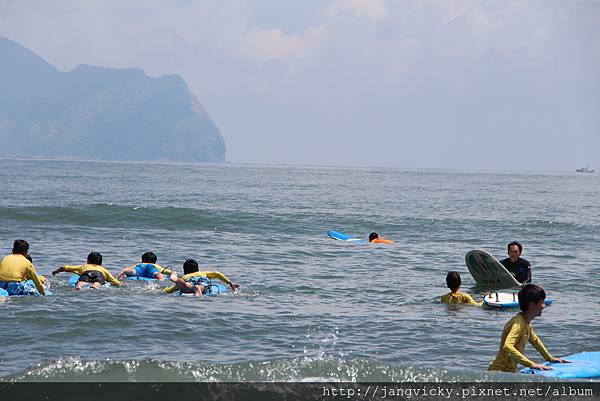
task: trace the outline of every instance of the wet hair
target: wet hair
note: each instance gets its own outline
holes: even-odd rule
[[[147,252],[142,255],[141,260],[144,263],[148,263],[155,264],[157,261],[157,256],[152,252]]]
[[[16,241],[15,239],[13,246],[12,253],[17,254],[27,255],[29,248],[29,243],[26,241],[21,239],[17,239]]]
[[[88,255],[87,260],[87,264],[102,265],[102,256],[100,253],[96,252],[92,252]]]
[[[519,291],[518,296],[520,309],[524,312],[527,310],[532,302],[536,303],[546,299],[546,295],[544,289],[536,285],[531,284],[527,284]]]
[[[195,260],[191,259],[187,259],[183,264],[183,268],[184,274],[188,274],[192,273],[200,271],[199,270],[198,264]]]
[[[512,241],[514,242],[509,243],[507,247],[507,251],[510,251],[511,246],[517,246],[519,250],[520,253],[522,253],[522,249],[523,249],[522,245],[518,242],[516,241]]]
[[[33,263],[32,261],[32,257],[29,255],[25,255],[25,257],[29,262]]]
[[[461,285],[461,278],[459,273],[455,271],[449,271],[446,277],[446,282],[448,287],[452,290],[459,288]]]
[[[378,234],[375,232],[371,232],[369,235],[369,242],[371,242],[375,239],[379,238]]]

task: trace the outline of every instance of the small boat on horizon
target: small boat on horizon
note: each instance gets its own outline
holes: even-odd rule
[[[590,170],[588,167],[588,166],[585,167],[576,169],[576,172],[583,173],[593,173],[594,171],[595,170]]]

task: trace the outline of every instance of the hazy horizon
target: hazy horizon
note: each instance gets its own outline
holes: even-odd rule
[[[63,72],[82,64],[119,68],[140,68],[152,76],[177,73],[183,77],[222,132],[227,146],[226,160],[231,163],[374,167],[532,171],[570,171],[587,165],[598,172],[600,163],[600,1],[513,1],[509,2],[457,1],[314,0],[282,3],[274,0],[201,2],[133,1],[123,4],[112,1],[79,2],[68,0],[45,3],[31,1],[0,3],[0,34],[31,49]]]

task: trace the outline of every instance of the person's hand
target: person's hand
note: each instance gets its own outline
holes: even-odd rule
[[[60,269],[61,268],[57,269],[53,271],[52,270],[52,275],[54,276],[58,274],[60,271]]]
[[[240,289],[240,285],[235,283],[230,283],[230,287],[231,287],[233,291],[236,291]]]
[[[564,359],[554,357],[548,361],[556,363],[570,363],[572,362]]]
[[[549,366],[534,363],[531,367],[532,369],[547,370],[553,370],[553,368]]]
[[[122,279],[124,278],[126,274],[125,275],[125,271],[121,271],[117,276],[117,279]]]
[[[172,274],[171,272],[170,279],[170,280],[175,282],[175,280],[176,282],[178,278],[177,273],[173,272]]]

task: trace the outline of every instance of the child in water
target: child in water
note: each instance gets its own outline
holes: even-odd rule
[[[521,311],[506,324],[503,330],[500,344],[500,348],[495,358],[491,363],[488,370],[493,371],[516,372],[518,363],[531,368],[546,370],[551,370],[551,367],[535,363],[524,356],[523,354],[526,341],[530,342],[546,360],[552,362],[569,363],[570,361],[554,357],[548,352],[531,325],[531,321],[536,317],[541,315],[545,305],[544,301],[546,297],[545,291],[539,286],[528,284],[521,289],[518,294],[519,304]]]
[[[449,304],[465,304],[477,306],[481,306],[483,303],[483,301],[476,302],[471,296],[465,293],[460,292],[461,280],[460,274],[456,271],[452,271],[447,274],[446,279],[447,285],[451,292],[441,297],[441,302]]]
[[[395,244],[394,243],[394,241],[388,239],[382,238],[379,237],[378,233],[374,232],[371,232],[369,236],[369,242],[372,243]]]
[[[201,296],[206,294],[210,289],[211,283],[210,279],[217,278],[230,286],[233,291],[237,290],[241,286],[232,282],[224,275],[217,271],[210,272],[208,271],[199,271],[198,263],[192,259],[188,259],[183,263],[184,276],[178,277],[176,273],[172,273],[170,279],[176,284],[163,290],[164,293],[172,293],[178,290],[182,293],[192,293],[196,296]]]
[[[122,279],[128,276],[136,276],[156,279],[160,281],[164,280],[164,274],[170,274],[173,272],[169,269],[161,266],[157,264],[157,257],[155,253],[151,252],[145,252],[141,257],[141,262],[135,264],[129,267],[125,268],[118,274],[117,278]]]
[[[86,264],[82,265],[65,265],[51,272],[53,276],[61,272],[71,272],[79,275],[76,287],[77,290],[82,289],[86,284],[90,284],[90,288],[98,289],[108,281],[110,283],[115,286],[119,287],[121,284],[109,271],[102,266],[102,255],[97,252],[92,252],[88,255]]]

